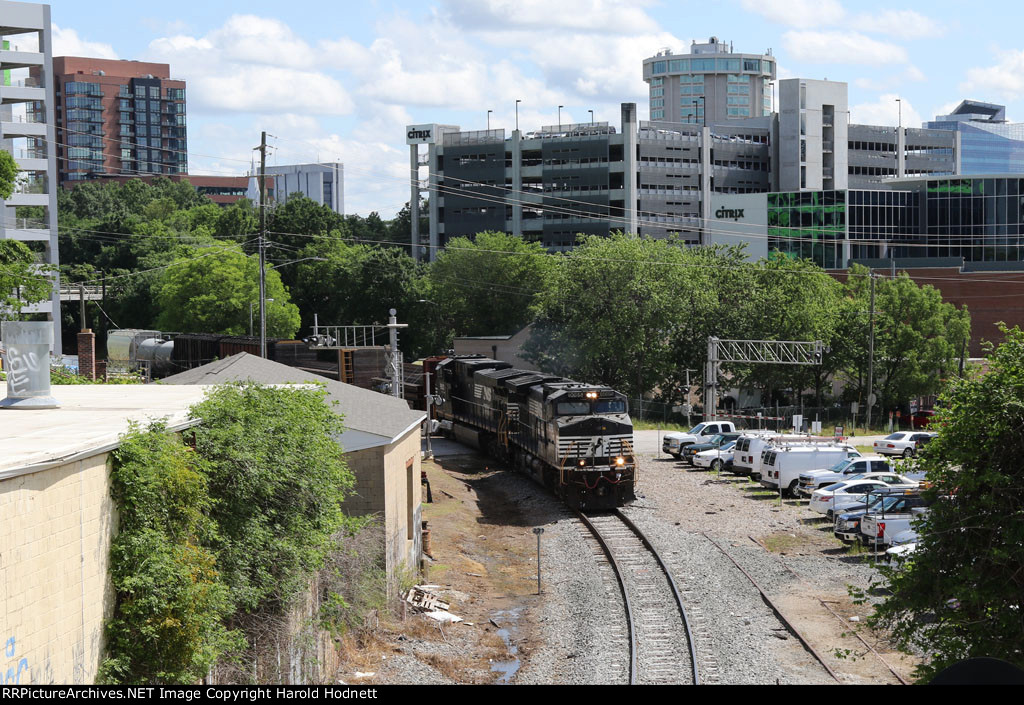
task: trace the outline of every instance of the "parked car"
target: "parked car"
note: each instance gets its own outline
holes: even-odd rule
[[[688,457],[690,461],[695,467],[706,468],[718,472],[731,468],[733,461],[733,450],[737,439],[732,439],[717,447],[709,448]],[[698,446],[694,445],[685,449],[689,451]]]
[[[848,511],[836,515],[834,527],[834,535],[845,543],[850,543],[863,540],[860,527],[862,519],[870,512],[891,511],[898,511],[906,506],[912,500],[916,503],[920,503],[920,496],[902,494],[882,494],[874,498],[868,505],[852,508]]]
[[[801,473],[797,490],[799,495],[809,497],[813,491],[834,483],[847,479],[849,475],[889,472],[893,470],[888,460],[878,456],[861,456],[854,458],[843,458],[831,467],[824,470],[817,470]]]
[[[704,442],[691,444],[682,448],[680,454],[683,460],[687,461],[691,466],[695,464],[693,459],[700,453],[710,450],[724,450],[725,444],[730,444],[730,455],[731,453],[731,446],[741,434],[741,432],[727,432],[718,434]]]
[[[736,431],[735,424],[727,421],[711,421],[698,424],[686,432],[674,432],[666,433],[663,439],[663,452],[667,453],[677,459],[681,459],[681,450],[691,444],[705,441],[720,433]]]
[[[896,507],[866,514],[861,522],[860,530],[863,537],[862,542],[869,545],[890,545],[894,536],[911,528],[914,521],[928,509],[919,496],[914,502],[909,502],[902,507]]]
[[[842,507],[854,505],[860,503],[866,495],[864,494],[881,487],[889,486],[880,480],[866,479],[854,479],[839,482],[814,491],[810,498],[810,507],[813,511],[825,515],[829,509],[835,511]]]
[[[891,548],[887,549],[885,559],[891,564],[898,564],[908,559],[916,550],[919,537],[918,533],[914,529],[910,529],[893,536]]]
[[[935,414],[935,410],[920,410],[910,415],[911,428],[915,430],[925,428],[929,426]]]
[[[826,510],[825,515],[829,522],[834,524],[837,516],[847,513],[866,509],[869,506],[879,501],[882,497],[895,494],[902,495],[907,491],[903,488],[894,488],[886,485],[877,487],[873,490],[849,499],[849,503],[834,510],[831,506]]]
[[[771,489],[780,489],[789,496],[794,496],[799,483],[800,474],[806,472],[830,467],[840,460],[850,457],[860,457],[860,453],[853,446],[835,443],[807,445],[784,445],[766,448],[762,462],[760,484]]]
[[[933,432],[898,432],[889,435],[884,439],[873,442],[874,451],[879,454],[899,456],[907,458],[915,456],[920,449],[938,435]]]

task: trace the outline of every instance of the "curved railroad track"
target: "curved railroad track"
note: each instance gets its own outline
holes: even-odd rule
[[[695,643],[680,592],[667,566],[646,537],[635,524],[619,511],[577,515],[599,544],[618,582],[624,603],[629,645],[629,684],[700,684]]]

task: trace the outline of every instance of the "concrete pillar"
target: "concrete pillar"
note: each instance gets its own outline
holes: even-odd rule
[[[701,200],[701,231],[699,235],[699,244],[706,244],[710,243],[710,237],[705,234],[705,229],[713,227],[711,212],[712,204],[712,162],[711,158],[712,144],[711,129],[705,125],[701,127],[699,144],[701,157],[700,168]]]
[[[897,177],[902,179],[905,175],[906,151],[905,127],[897,127]]]
[[[621,108],[621,129],[623,136],[623,148],[624,170],[623,177],[625,230],[629,233],[638,234],[638,206],[637,161],[638,129],[636,103],[622,103]]]
[[[413,258],[418,261],[424,259],[420,240],[419,223],[419,204],[420,198],[419,177],[419,149],[417,144],[411,144],[410,149],[410,204],[411,226],[411,253]]]
[[[520,130],[513,130],[511,140],[511,167],[512,171],[511,178],[512,182],[511,186],[512,214],[512,235],[522,238],[522,201],[523,197],[522,184],[522,143]]]

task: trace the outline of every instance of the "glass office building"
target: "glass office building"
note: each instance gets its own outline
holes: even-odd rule
[[[957,131],[960,137],[961,164],[960,175],[1024,173],[1024,123],[1011,123],[1006,120],[1006,106],[975,101],[965,100],[949,115],[939,116],[933,121],[926,123],[927,128]]]
[[[1020,215],[1024,212],[1024,178],[1012,176],[993,176],[985,178],[953,178],[927,181],[917,187],[923,189],[927,199],[926,257],[961,257],[968,262],[1018,262],[1023,260],[1022,251],[1023,239]]]

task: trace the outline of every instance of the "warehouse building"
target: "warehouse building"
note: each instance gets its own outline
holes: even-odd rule
[[[344,503],[345,512],[359,516],[377,514],[383,520],[386,539],[387,571],[390,580],[394,579],[402,567],[416,569],[422,556],[420,496],[421,451],[420,428],[426,417],[424,412],[410,409],[406,402],[393,397],[328,379],[317,374],[242,352],[166,378],[161,383],[169,385],[212,385],[235,381],[251,381],[264,384],[314,383],[325,385],[328,400],[344,419],[345,430],[338,439],[356,481],[354,492]]]

